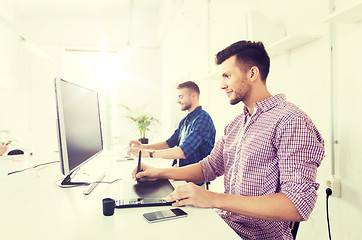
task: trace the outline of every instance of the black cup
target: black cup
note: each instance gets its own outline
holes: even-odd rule
[[[112,216],[114,214],[115,204],[115,200],[110,198],[104,198],[102,202],[103,202],[103,215],[106,216]]]

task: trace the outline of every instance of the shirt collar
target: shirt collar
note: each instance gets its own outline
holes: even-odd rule
[[[263,100],[259,102],[254,103],[254,108],[259,109],[261,110],[259,111],[265,112],[273,108],[281,102],[284,101],[286,101],[286,98],[284,94],[279,94],[272,96]],[[246,115],[250,115],[248,111],[246,106],[244,106],[244,114]]]
[[[187,120],[190,120],[197,116],[202,111],[202,107],[200,106],[198,106],[198,107],[194,109],[191,113],[189,113],[186,117]]]

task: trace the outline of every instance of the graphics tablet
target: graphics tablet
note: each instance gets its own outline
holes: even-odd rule
[[[171,205],[171,202],[166,202],[165,198],[171,193],[173,192],[174,188],[168,179],[158,179],[160,180],[152,181],[140,182],[138,183],[133,180],[126,180],[122,181],[122,195],[119,200],[116,200],[116,208],[139,207],[160,206]]]

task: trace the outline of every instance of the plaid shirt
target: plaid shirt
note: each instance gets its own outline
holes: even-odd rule
[[[173,135],[166,141],[169,147],[179,146],[183,151],[186,157],[185,159],[179,159],[179,167],[199,162],[199,161],[209,155],[214,145],[215,139],[215,135],[216,131],[212,120],[208,113],[199,106],[190,113],[184,118],[180,121],[178,129],[176,129]],[[184,128],[186,128],[184,133],[183,142],[179,144],[181,133]]]
[[[254,104],[256,111],[251,117],[245,106],[243,114],[239,115],[225,128],[223,137],[218,141],[210,155],[201,162],[205,181],[211,181],[218,176],[224,175],[224,181],[225,193],[246,196],[257,196],[268,195],[279,192],[285,194],[293,203],[303,219],[307,220],[313,209],[317,198],[317,191],[319,184],[315,182],[318,167],[324,156],[324,141],[309,117],[297,107],[286,100],[284,95],[280,94]],[[224,211],[219,214],[243,239],[292,239],[288,221],[268,221]]]

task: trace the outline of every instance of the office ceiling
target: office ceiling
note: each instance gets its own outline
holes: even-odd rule
[[[165,29],[175,16],[177,12],[182,6],[184,0],[30,0],[8,0],[13,6],[18,21],[17,25],[20,32],[27,38],[34,42],[41,44],[56,44],[80,46],[112,46],[119,47],[128,45],[136,48],[157,48],[161,45],[163,36]]]
[[[12,5],[17,19],[16,30],[29,40],[35,43],[42,44],[75,46],[106,47],[118,47],[130,46],[136,48],[154,49],[160,47],[166,34],[185,9],[190,10],[195,5],[208,2],[208,0],[3,0]],[[280,0],[210,0],[232,6],[240,6],[240,3],[247,5],[259,10],[279,26],[285,28],[285,18],[286,14],[298,16],[302,11],[299,6],[301,1],[295,0],[288,1]]]

